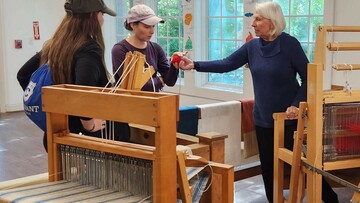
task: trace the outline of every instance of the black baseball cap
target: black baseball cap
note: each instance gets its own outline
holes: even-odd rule
[[[66,11],[74,14],[90,13],[93,12],[100,11],[104,13],[108,14],[112,16],[116,16],[116,12],[108,8],[103,1],[104,0],[66,0],[64,7]]]

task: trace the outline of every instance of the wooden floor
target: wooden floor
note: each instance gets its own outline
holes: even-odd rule
[[[5,113],[0,114],[0,182],[3,181],[47,172],[47,154],[42,145],[42,131],[37,128],[25,115],[23,112],[16,112],[12,113]],[[235,203],[265,203],[267,202],[264,191],[264,188],[261,176],[254,176],[254,177],[235,182]],[[353,193],[348,188],[335,188],[336,192],[338,193],[340,202],[343,203],[348,203]]]

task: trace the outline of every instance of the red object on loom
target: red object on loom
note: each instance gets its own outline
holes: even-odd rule
[[[358,134],[360,135],[360,126],[355,124],[345,124],[343,125],[344,129],[348,130],[353,133]]]
[[[360,136],[351,136],[347,137],[342,137],[336,138],[336,149],[337,153],[342,154],[349,154],[356,153],[360,152]]]
[[[360,126],[355,124],[350,124],[346,123],[348,124],[343,124],[342,126],[344,130],[347,130],[356,135],[351,136],[341,137],[336,138],[336,151],[339,153],[348,153],[346,154],[353,152],[360,152]]]

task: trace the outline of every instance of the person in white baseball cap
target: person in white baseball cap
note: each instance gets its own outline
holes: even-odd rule
[[[125,58],[127,52],[132,52],[136,51],[146,55],[146,64],[153,66],[156,71],[142,88],[143,91],[152,91],[157,92],[161,91],[164,85],[171,86],[175,86],[178,76],[179,70],[172,65],[170,65],[167,57],[164,51],[159,44],[150,41],[155,31],[155,26],[159,23],[164,23],[164,20],[156,15],[152,9],[146,5],[142,4],[139,4],[134,6],[129,10],[128,15],[124,23],[125,29],[131,31],[131,35],[113,46],[112,53],[113,73],[117,73],[115,76],[116,81],[120,79],[123,73],[123,68],[121,65]]]

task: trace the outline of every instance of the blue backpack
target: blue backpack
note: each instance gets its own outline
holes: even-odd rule
[[[32,74],[28,85],[24,92],[23,98],[24,108],[26,115],[40,128],[45,132],[46,132],[46,113],[42,111],[42,105],[41,88],[44,86],[48,86],[52,84],[51,74],[50,69],[48,63],[45,63],[45,64],[41,66]]]

